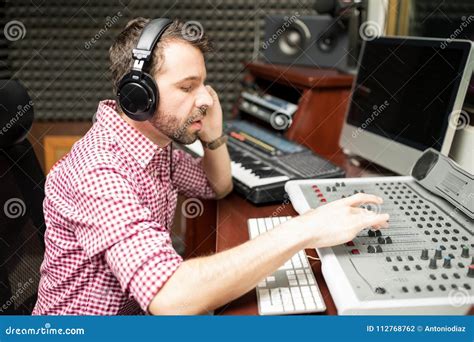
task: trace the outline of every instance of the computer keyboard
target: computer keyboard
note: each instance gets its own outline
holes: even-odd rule
[[[265,315],[294,314],[304,313],[321,312],[326,310],[325,304],[308,261],[304,249],[296,254],[276,271],[271,275],[267,277],[258,284],[256,288],[258,301],[259,315]],[[286,217],[273,217],[248,219],[248,226],[250,240],[272,229],[292,217],[288,216]]]

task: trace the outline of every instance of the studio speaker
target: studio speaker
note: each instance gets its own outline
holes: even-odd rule
[[[329,15],[302,16],[292,15],[294,16],[273,15],[265,17],[265,38],[262,45],[263,61],[267,63],[309,66],[313,67],[345,69],[347,65],[349,39],[346,31],[339,27],[339,22]]]

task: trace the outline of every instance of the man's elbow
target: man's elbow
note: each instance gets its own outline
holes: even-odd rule
[[[148,307],[148,312],[153,315],[178,315],[179,313],[177,309],[177,305],[175,305],[165,298],[159,293],[155,295],[155,296],[150,303]]]
[[[148,312],[153,315],[197,315],[201,314],[205,312],[205,310],[201,308],[195,303],[191,304],[191,303],[186,304],[179,301],[175,302],[168,300],[159,294],[157,294],[150,303],[148,307]]]
[[[225,197],[232,192],[233,188],[233,183],[231,179],[230,182],[224,187],[218,191],[216,191],[216,199],[221,199]]]

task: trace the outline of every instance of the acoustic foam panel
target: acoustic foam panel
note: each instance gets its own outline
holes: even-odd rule
[[[19,79],[24,83],[35,103],[35,117],[40,120],[90,120],[95,112],[99,100],[113,97],[108,59],[108,50],[114,38],[129,20],[135,17],[177,17],[185,21],[198,21],[213,41],[215,49],[207,58],[208,81],[218,91],[224,111],[224,115],[228,117],[241,88],[240,82],[243,76],[243,63],[251,60],[257,56],[254,52],[256,42],[261,45],[263,37],[264,17],[271,14],[300,15],[316,14],[312,8],[313,0],[270,0],[266,1],[244,0],[199,1],[145,0],[126,1],[82,0],[61,1],[54,0],[16,0],[7,3],[6,21],[18,20],[26,30],[23,38],[10,42],[9,61],[14,77]]]

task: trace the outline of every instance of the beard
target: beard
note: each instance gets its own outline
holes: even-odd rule
[[[163,134],[172,140],[178,143],[186,145],[195,142],[198,138],[199,130],[193,131],[189,127],[193,124],[192,123],[203,118],[206,114],[206,109],[199,109],[191,114],[184,122],[180,121],[175,115],[169,114],[165,114],[164,112],[160,111],[150,119],[150,123]]]

